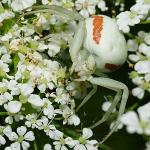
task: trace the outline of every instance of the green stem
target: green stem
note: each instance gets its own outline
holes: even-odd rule
[[[34,141],[34,150],[38,150],[37,147],[36,141]]]
[[[104,150],[113,150],[111,148],[103,144],[102,144],[98,146]]]
[[[147,21],[141,21],[140,24],[149,24],[150,22],[150,20],[145,20]]]
[[[139,106],[139,103],[136,103],[127,109],[129,110],[127,111],[131,111],[135,109]]]
[[[7,112],[0,112],[0,116],[6,116],[10,114]]]

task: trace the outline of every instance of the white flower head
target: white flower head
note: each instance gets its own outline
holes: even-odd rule
[[[27,133],[27,128],[24,126],[22,126],[17,128],[17,133],[13,132],[8,136],[10,137],[8,137],[10,141],[14,141],[15,142],[11,144],[10,147],[10,148],[15,149],[20,149],[21,146],[24,150],[27,150],[30,146],[29,142],[27,141],[34,141],[35,139],[34,133],[32,131],[28,131]]]

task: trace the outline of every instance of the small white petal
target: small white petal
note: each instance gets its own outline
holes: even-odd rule
[[[34,133],[31,131],[27,132],[24,136],[24,139],[28,141],[34,141],[35,139]]]
[[[27,129],[25,126],[22,126],[17,128],[17,132],[19,136],[22,136],[26,133]]]
[[[93,134],[92,130],[88,128],[84,128],[83,130],[83,134],[82,137],[86,139],[90,138]]]
[[[0,135],[0,144],[4,145],[6,142],[6,141],[2,135]]]
[[[139,62],[135,64],[135,70],[139,73],[146,73],[150,72],[150,62],[148,61],[139,61]]]
[[[44,146],[44,150],[52,150],[52,148],[50,144],[45,144]]]
[[[31,146],[30,145],[28,142],[24,141],[23,141],[21,145],[22,145],[23,150],[29,150],[27,149]]]
[[[20,111],[22,104],[21,102],[17,101],[10,101],[9,103],[4,105],[4,107],[8,112],[12,113],[16,113]]]
[[[135,87],[132,91],[133,96],[135,96],[139,98],[140,99],[142,99],[144,96],[144,90],[138,87],[136,89]]]
[[[32,104],[33,106],[37,107],[41,107],[45,104],[44,103],[40,97],[41,96],[39,96],[35,94],[31,94],[28,100],[28,102]]]

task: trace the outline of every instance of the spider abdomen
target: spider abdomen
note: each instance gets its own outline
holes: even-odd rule
[[[95,58],[96,64],[96,68],[101,72],[109,72],[113,71],[117,69],[126,61],[127,55],[127,48],[125,39],[123,35],[119,30],[117,25],[113,19],[109,17],[102,15],[97,15],[99,16],[94,16],[91,18],[86,19],[85,23],[86,27],[86,36],[84,42],[84,48],[88,50],[93,56]]]

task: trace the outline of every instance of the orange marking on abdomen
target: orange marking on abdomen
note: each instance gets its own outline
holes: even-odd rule
[[[93,19],[94,17],[93,22],[93,40],[97,43],[95,44],[99,44],[101,36],[101,32],[103,28],[103,16],[94,16]]]
[[[117,69],[120,68],[121,65],[112,64],[108,63],[106,63],[105,66],[106,69],[112,70],[112,71]]]

